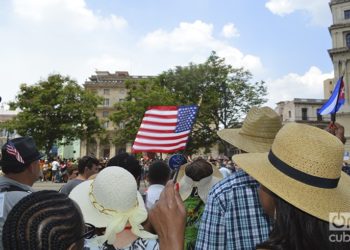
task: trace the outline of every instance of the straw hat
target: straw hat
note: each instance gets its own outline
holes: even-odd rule
[[[325,131],[318,128],[301,124],[291,123],[284,126],[278,133],[269,153],[252,153],[237,155],[233,157],[235,163],[264,186],[289,203],[302,210],[324,221],[330,221],[330,212],[349,212],[350,208],[350,177],[341,171],[343,159],[344,147],[340,140],[336,137]],[[336,224],[341,224],[341,220],[337,220]],[[349,220],[346,220],[345,224],[349,225]]]
[[[131,231],[136,235],[142,238],[156,238],[157,236],[143,230],[141,223],[147,219],[147,212],[141,195],[137,190],[137,184],[134,177],[126,170],[120,167],[108,167],[99,172],[94,180],[87,180],[76,186],[71,192],[69,197],[78,203],[83,213],[84,221],[100,228],[106,227],[106,232],[102,240],[107,240],[112,245],[115,239],[115,234],[124,230],[125,225],[129,222],[132,227]]]
[[[191,162],[187,163],[181,166],[177,179],[180,187],[179,189],[179,193],[183,201],[187,199],[190,195],[194,187],[197,187],[198,193],[199,196],[205,204],[210,190],[216,183],[220,181],[223,177],[221,173],[218,169],[218,168],[206,161],[207,163],[211,165],[213,171],[212,175],[209,176],[204,178],[199,181],[194,181],[189,177],[186,175],[185,171],[187,166],[194,162]]]
[[[224,140],[242,150],[253,153],[258,152],[265,152],[269,151],[274,139],[276,134],[282,126],[280,118],[275,111],[268,107],[264,107],[260,108],[256,107],[252,107],[248,113],[245,119],[241,128],[237,129],[224,129],[218,132],[219,137]]]

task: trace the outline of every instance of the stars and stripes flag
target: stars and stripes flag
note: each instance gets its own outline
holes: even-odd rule
[[[140,152],[149,152],[170,153],[185,149],[186,145],[198,112],[198,105],[190,105],[188,106],[155,106],[149,107],[144,116],[142,122],[131,150],[135,153]]]
[[[344,85],[343,76],[341,76],[338,81],[335,87],[331,96],[328,100],[318,111],[319,114],[322,115],[331,114],[335,114],[345,102],[345,90]]]
[[[11,142],[8,142],[6,146],[6,150],[8,154],[15,156],[15,157],[17,161],[23,163],[24,165],[24,161],[20,154],[15,147]]]

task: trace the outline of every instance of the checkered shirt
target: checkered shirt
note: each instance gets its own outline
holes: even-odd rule
[[[258,191],[259,183],[252,178],[243,171],[239,170],[215,185],[210,192],[201,221],[196,243],[196,249],[200,250],[235,249],[255,249],[256,245],[268,239],[268,235],[271,228],[269,218],[264,213],[261,206],[258,195]]]

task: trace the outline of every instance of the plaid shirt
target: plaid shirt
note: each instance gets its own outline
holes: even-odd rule
[[[201,221],[196,244],[196,249],[200,250],[204,249],[208,250],[215,249],[255,249],[256,245],[268,239],[268,235],[270,230],[270,221],[263,211],[259,201],[258,192],[259,183],[252,178],[243,171],[239,170],[215,185],[210,192]]]

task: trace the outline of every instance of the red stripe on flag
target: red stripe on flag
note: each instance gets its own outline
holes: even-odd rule
[[[155,118],[168,119],[176,119],[177,117],[177,115],[168,115],[152,114],[145,114],[144,117],[151,117]]]
[[[174,130],[156,130],[152,129],[140,128],[139,131],[149,132],[154,133],[174,133]]]
[[[142,121],[142,124],[147,124],[151,125],[164,126],[162,125],[167,126],[176,126],[177,123],[167,123],[166,121],[162,122],[145,121],[144,121]]]
[[[187,140],[186,138],[185,140],[183,140],[177,143],[165,144],[160,144],[156,146],[163,147],[172,147],[177,146],[188,141]],[[134,146],[147,146],[151,147],[155,145],[155,144],[144,143],[140,143],[135,141],[134,144]]]
[[[136,138],[150,139],[155,140],[171,140],[176,139],[187,138],[188,136],[188,134],[177,136],[160,137],[150,136],[142,135],[138,134]]]

